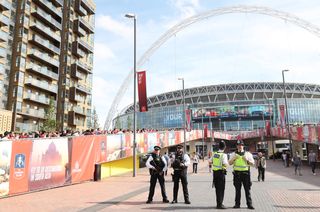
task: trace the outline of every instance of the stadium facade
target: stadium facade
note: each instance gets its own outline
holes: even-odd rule
[[[268,120],[272,126],[285,124],[285,109],[284,88],[283,83],[271,82],[257,82],[253,83],[244,83],[226,84],[205,86],[185,89],[185,102],[186,108],[192,111],[192,122],[193,128],[202,128],[202,123],[207,124],[209,129],[222,131],[237,130],[241,131],[257,129],[264,127]],[[137,128],[159,129],[178,128],[182,128],[183,124],[183,90],[178,90],[148,97],[148,112],[137,112]],[[314,84],[292,83],[286,83],[288,114],[289,124],[296,124],[305,123],[312,124],[320,123],[320,86]],[[117,128],[128,129],[132,129],[133,123],[133,105],[128,105],[113,121],[113,126]]]

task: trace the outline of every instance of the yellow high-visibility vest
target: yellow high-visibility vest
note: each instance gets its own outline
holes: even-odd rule
[[[238,155],[241,156],[235,160],[234,163],[233,167],[234,171],[247,171],[249,170],[249,166],[245,160],[244,160],[242,156]],[[235,154],[237,155],[236,152]]]
[[[219,152],[213,152],[212,166],[212,170],[215,171],[221,170],[225,169],[225,166],[223,164],[223,154],[225,153]]]

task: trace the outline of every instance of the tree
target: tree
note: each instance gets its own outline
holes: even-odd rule
[[[41,130],[48,132],[50,132],[55,131],[57,126],[56,121],[56,111],[55,104],[53,98],[50,98],[49,105],[45,110],[45,122],[44,120],[42,127],[41,125]]]
[[[93,117],[93,128],[96,129],[100,128],[98,115],[96,111],[96,109],[94,106],[92,115]]]

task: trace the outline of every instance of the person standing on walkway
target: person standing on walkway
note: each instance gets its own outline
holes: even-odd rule
[[[297,169],[299,173],[299,176],[302,176],[301,171],[301,167],[302,163],[301,158],[298,152],[297,151],[292,159],[292,162],[295,167],[295,175],[297,175]]]
[[[228,164],[227,156],[224,152],[226,146],[224,141],[222,139],[219,144],[219,149],[217,152],[213,152],[211,160],[212,160],[213,180],[215,186],[216,196],[216,204],[217,204],[216,208],[219,209],[226,209],[226,208],[223,204],[224,195],[225,187],[225,182],[226,168]]]
[[[317,157],[316,153],[312,150],[310,150],[310,152],[308,156],[309,162],[311,166],[313,175],[316,175],[315,170],[316,169]]]
[[[193,173],[197,173],[197,169],[199,161],[199,159],[198,155],[194,152],[192,157],[193,167]]]
[[[165,176],[167,176],[168,168],[169,168],[171,164],[170,163],[170,159],[168,155],[167,156],[167,152],[164,152],[166,153],[162,156],[165,158],[167,164],[167,168],[165,172]]]
[[[286,159],[287,156],[284,150],[282,153],[282,158],[284,167],[287,167],[287,157]]]
[[[262,180],[263,182],[265,179],[265,174],[266,164],[266,160],[261,151],[260,153],[259,151],[258,156],[256,163],[256,167],[258,170],[258,181]]]
[[[237,142],[237,151],[231,154],[229,162],[230,165],[233,165],[233,183],[235,187],[236,193],[235,200],[235,204],[233,208],[240,208],[241,190],[241,188],[242,184],[245,190],[246,200],[248,209],[254,209],[252,202],[250,191],[252,183],[251,181],[250,172],[250,165],[252,166],[254,165],[254,161],[253,157],[251,153],[247,151],[244,151],[244,145],[243,141],[239,140]]]
[[[150,175],[150,182],[149,193],[148,197],[147,204],[152,203],[154,194],[155,186],[158,179],[161,188],[161,192],[163,200],[163,203],[169,203],[169,201],[166,194],[164,173],[167,169],[167,163],[164,157],[160,155],[160,149],[162,149],[158,146],[154,146],[154,150],[150,157],[146,160],[146,165],[149,169]]]
[[[177,203],[178,194],[179,186],[179,181],[181,178],[181,181],[183,189],[185,204],[191,204],[190,200],[189,199],[187,175],[187,169],[190,164],[190,159],[188,155],[183,152],[183,146],[179,144],[177,147],[176,152],[174,156],[174,160],[172,164],[172,168],[174,169],[174,173],[173,177],[174,181],[173,194],[173,199],[172,204]]]

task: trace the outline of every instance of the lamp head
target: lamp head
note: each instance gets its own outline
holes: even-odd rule
[[[184,78],[180,77],[179,76],[178,80],[184,80]]]
[[[124,17],[129,18],[136,18],[136,15],[132,13],[128,13],[124,15],[126,16]]]

